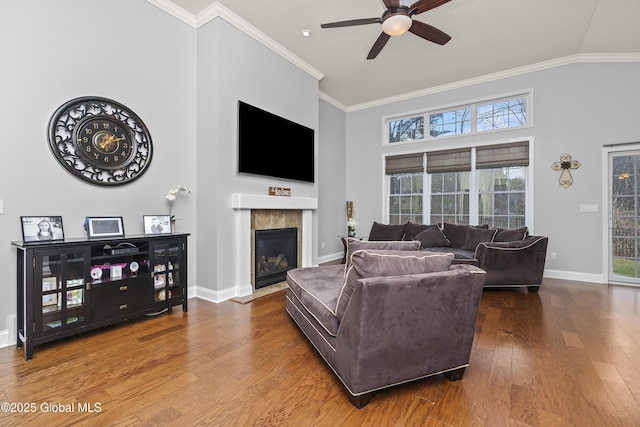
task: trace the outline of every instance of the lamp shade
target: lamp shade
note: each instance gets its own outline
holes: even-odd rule
[[[411,17],[405,14],[395,14],[386,18],[382,24],[383,32],[391,36],[396,36],[401,35],[408,31],[412,25],[412,21]]]

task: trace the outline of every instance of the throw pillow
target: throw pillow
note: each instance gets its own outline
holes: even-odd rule
[[[369,236],[369,241],[402,241],[405,233],[406,224],[398,225],[388,225],[374,222],[371,229]]]
[[[495,236],[493,241],[498,242],[507,242],[519,240],[523,240],[527,237],[528,233],[528,229],[527,226],[516,229],[505,229],[499,228]]]
[[[412,238],[415,240],[420,241],[421,245],[421,248],[438,247],[447,247],[450,245],[450,241],[447,239],[438,226],[432,225]]]
[[[346,249],[345,273],[351,263],[351,257],[354,252],[362,249],[385,250],[415,251],[420,249],[420,242],[416,241],[367,241],[351,238],[345,239]]]
[[[445,236],[450,242],[450,247],[460,248],[464,245],[466,238],[467,229],[469,228],[469,225],[462,225],[447,223],[443,223],[443,232]]]
[[[467,250],[474,251],[479,243],[484,242],[491,242],[494,238],[497,231],[496,229],[488,229],[472,227],[468,227],[467,233],[464,245],[463,244],[462,249]]]
[[[339,322],[343,318],[345,311],[359,279],[370,277],[380,277],[417,274],[444,271],[450,269],[454,256],[451,252],[446,254],[421,251],[413,252],[389,250],[371,250],[364,249],[353,252],[352,257],[352,262],[348,270],[337,301],[335,312]]]
[[[403,240],[415,240],[415,236],[429,228],[432,225],[420,224],[408,222],[405,229],[405,234]]]

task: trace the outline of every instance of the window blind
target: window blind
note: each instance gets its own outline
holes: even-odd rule
[[[385,172],[387,175],[403,173],[418,173],[424,171],[423,160],[424,153],[414,153],[410,154],[391,156],[386,157]]]
[[[456,172],[467,171],[471,171],[471,149],[469,148],[446,150],[427,153],[427,173]]]
[[[484,169],[501,167],[520,166],[529,166],[529,145],[528,141],[520,142],[505,144],[485,146],[476,148],[476,167],[479,169]]]

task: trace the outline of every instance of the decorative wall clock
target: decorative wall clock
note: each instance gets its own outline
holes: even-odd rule
[[[147,170],[152,158],[152,143],[149,131],[141,119],[127,107],[110,99],[98,97],[81,97],[69,101],[58,108],[51,118],[49,125],[49,145],[58,162],[75,176],[93,184],[109,186],[126,184],[138,178]]]

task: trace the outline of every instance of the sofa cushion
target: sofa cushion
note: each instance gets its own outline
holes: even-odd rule
[[[405,233],[406,224],[398,225],[392,225],[382,224],[374,221],[369,236],[369,241],[402,241]]]
[[[359,279],[374,277],[381,277],[436,272],[448,270],[453,261],[454,255],[450,253],[437,253],[425,251],[406,251],[362,249],[354,252],[351,257],[351,264],[347,270],[342,288],[338,297],[335,311],[338,322],[341,321]]]
[[[434,247],[448,247],[450,244],[449,240],[448,240],[437,225],[430,225],[423,231],[414,236],[413,239],[421,242],[421,248]]]
[[[335,336],[339,325],[338,321],[335,315],[335,308],[337,303],[337,299],[344,281],[344,273],[342,265],[328,265],[324,266],[299,268],[287,271],[287,283],[289,288],[311,316],[313,316],[330,335]]]
[[[345,241],[346,248],[345,273],[351,263],[351,256],[353,252],[362,249],[391,250],[414,251],[420,249],[420,242],[416,241],[364,241],[352,238],[347,238]]]
[[[405,234],[403,240],[415,240],[415,236],[431,227],[431,225],[424,224],[420,224],[408,222],[405,229]]]
[[[468,227],[464,245],[463,244],[462,249],[467,250],[474,251],[479,243],[484,242],[492,242],[494,237],[497,232],[497,229],[488,229],[472,227]]]
[[[469,225],[462,225],[447,223],[443,223],[443,232],[446,237],[450,242],[450,246],[457,248],[462,248],[466,240],[466,235]]]
[[[499,228],[493,240],[493,241],[498,242],[507,242],[519,240],[523,240],[527,237],[528,233],[528,229],[527,226],[516,229],[507,229]]]

